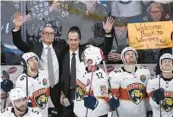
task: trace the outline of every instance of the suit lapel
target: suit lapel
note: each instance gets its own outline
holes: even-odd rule
[[[35,53],[39,56],[37,57],[41,58],[41,56],[43,48],[43,43],[41,41],[39,44],[38,42],[37,49],[36,48]]]
[[[56,44],[54,42],[53,45],[52,45],[58,59],[59,57],[58,58],[59,55],[59,51],[56,47]]]

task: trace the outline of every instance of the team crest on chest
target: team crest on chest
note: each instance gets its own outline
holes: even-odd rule
[[[33,93],[34,99],[38,107],[42,108],[43,110],[46,106],[48,101],[48,97],[46,93],[46,88],[41,88],[43,89],[40,89]]]
[[[146,76],[145,75],[141,75],[140,78],[141,81],[144,82],[146,81]]]
[[[164,95],[165,97],[161,105],[162,108],[167,112],[171,111],[173,108],[173,92],[165,92]]]
[[[46,85],[47,83],[47,79],[45,77],[42,81],[43,85]]]
[[[128,84],[127,89],[130,100],[134,103],[138,105],[142,100],[144,96],[144,89],[145,91],[144,87],[145,88],[143,84],[139,83],[134,83],[129,85]]]
[[[77,80],[76,83],[76,100],[78,101],[82,100],[85,95],[85,89],[86,91],[85,87],[85,83],[84,85],[80,80]]]
[[[100,88],[102,97],[103,96],[107,96],[108,95],[108,91],[106,85],[101,85]]]

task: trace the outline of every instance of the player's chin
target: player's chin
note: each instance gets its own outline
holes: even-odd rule
[[[22,112],[25,112],[27,109],[27,107],[25,106],[21,106],[19,110]]]

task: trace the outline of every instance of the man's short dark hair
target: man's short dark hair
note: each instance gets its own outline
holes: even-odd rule
[[[68,34],[71,32],[75,32],[78,33],[79,37],[80,40],[81,38],[81,32],[79,28],[80,27],[74,26],[73,26],[69,29]],[[68,37],[68,36],[67,35],[67,37]]]

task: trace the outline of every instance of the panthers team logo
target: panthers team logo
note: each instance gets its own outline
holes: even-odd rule
[[[76,100],[78,101],[82,100],[85,95],[85,86],[82,82],[77,79],[76,84]]]
[[[101,85],[100,88],[102,97],[103,96],[107,96],[108,94],[108,87],[107,89],[106,85]]]
[[[128,94],[130,98],[130,100],[134,103],[138,105],[142,100],[144,98],[145,88],[143,84],[139,83],[134,83],[127,86],[127,88]]]
[[[34,95],[34,99],[38,107],[42,108],[43,110],[46,106],[48,101],[48,97],[46,93],[46,89],[44,88],[43,88],[39,90],[35,92],[34,91],[33,97]]]
[[[146,81],[146,76],[145,75],[141,75],[140,78],[141,81],[144,82]]]
[[[173,92],[165,92],[165,95],[164,93],[165,97],[161,105],[162,108],[167,112],[171,111],[173,108]]]
[[[47,84],[47,79],[45,77],[42,81],[44,86],[45,85]]]

